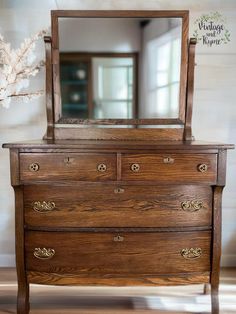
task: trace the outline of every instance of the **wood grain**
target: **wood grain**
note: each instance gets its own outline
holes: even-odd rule
[[[195,59],[195,49],[197,41],[195,38],[191,38],[189,43],[188,62],[187,86],[187,90],[186,111],[185,126],[184,139],[187,140],[192,140],[192,126],[191,128],[192,122],[192,117],[193,103],[194,83],[194,79]]]
[[[141,276],[141,275],[133,277],[128,275],[122,276],[123,275],[101,276],[86,276],[78,274],[72,274],[62,273],[64,274],[32,271],[28,271],[27,274],[28,281],[35,284],[52,285],[82,285],[89,286],[93,285],[106,286],[160,286],[170,286],[192,284],[208,283],[210,278],[210,272],[192,273],[170,274],[165,275],[153,276]]]
[[[89,184],[80,186],[57,186],[53,185],[24,186],[25,223],[29,227],[136,227],[181,227],[211,226],[212,222],[212,188],[209,186],[193,186],[189,185],[175,186],[119,186],[101,185],[93,186]],[[56,206],[53,211],[42,213],[38,212],[33,209],[34,203],[38,201],[54,202]],[[181,202],[196,200],[203,202],[203,208],[194,212],[189,212],[181,208]]]
[[[46,94],[46,102],[47,122],[47,131],[45,135],[46,140],[47,139],[53,139],[54,137],[54,115],[53,94],[53,88],[52,83],[53,85],[52,76],[52,58],[51,54],[52,44],[51,45],[52,40],[50,36],[46,36],[44,37],[45,47],[46,68],[45,86]]]
[[[86,232],[82,233],[60,232],[47,232],[27,231],[25,243],[26,255],[26,267],[28,271],[38,271],[63,274],[63,273],[80,274],[95,274],[99,275],[126,274],[142,275],[167,273],[165,274],[200,272],[210,271],[210,256],[211,234],[209,231],[178,233],[170,233],[166,232],[160,233],[122,233],[119,235],[125,238],[122,242],[115,242],[113,238],[119,234],[113,233],[92,233]],[[34,257],[34,248],[53,248],[56,253],[50,260],[41,260]],[[182,257],[180,253],[183,248],[202,248],[202,254],[200,258],[189,260]]]
[[[187,183],[202,182],[209,184],[213,184],[216,182],[217,174],[217,154],[190,154],[188,155],[180,154],[122,154],[122,180],[130,180],[134,181],[143,180],[155,180],[163,182]],[[198,166],[201,164],[205,164],[209,167],[206,172],[202,173],[198,170]],[[134,172],[130,169],[132,164],[139,164],[140,168],[139,172]],[[164,159],[168,157],[174,159],[174,162],[170,164],[164,163]]]
[[[138,128],[130,129],[132,128],[96,128],[88,127],[84,128],[68,127],[64,127],[56,123],[55,132],[55,139],[71,139],[106,140],[143,140],[147,139],[160,140],[166,140],[179,141],[183,139],[184,128],[151,128],[150,129]]]
[[[55,180],[83,180],[87,181],[92,180],[98,181],[105,180],[116,180],[116,154],[90,154],[82,153],[78,154],[74,153],[57,153],[45,154],[20,154],[20,166],[21,172],[20,177],[22,181],[27,180],[46,180],[50,181]],[[39,166],[39,170],[35,172],[29,171],[29,165],[37,162]],[[98,165],[103,163],[108,168],[103,172],[98,171]]]
[[[17,314],[29,314],[29,286],[26,274],[25,263],[24,240],[24,226],[23,195],[23,191],[22,186],[14,186],[15,196],[15,235],[17,240],[15,245],[16,253],[16,259],[17,279],[18,283],[17,304]],[[17,170],[11,167],[11,171],[15,172]]]

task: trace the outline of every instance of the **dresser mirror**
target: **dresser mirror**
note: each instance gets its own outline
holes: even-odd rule
[[[103,11],[100,15],[98,11],[58,11],[53,15],[52,44],[55,49],[53,59],[55,80],[54,85],[55,123],[84,127],[92,126],[109,127],[155,127],[159,125],[173,125],[184,124],[187,68],[186,56],[187,52],[188,20],[184,12],[178,11],[173,12],[163,11],[157,11],[153,13],[149,11],[133,11],[129,14],[119,11]]]

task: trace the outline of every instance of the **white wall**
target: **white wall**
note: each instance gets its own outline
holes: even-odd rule
[[[64,51],[101,52],[132,52],[139,51],[140,47],[140,31],[139,22],[134,19],[111,19],[107,18],[96,20],[98,19],[87,19],[85,18],[81,19],[61,18],[59,21],[59,34],[60,42],[59,40],[60,51]]]
[[[26,37],[49,25],[50,21],[50,9],[78,8],[85,9],[191,9],[190,25],[192,25],[195,18],[201,14],[217,10],[224,14],[227,18],[231,35],[231,43],[220,47],[206,48],[198,46],[196,60],[197,64],[196,71],[193,124],[194,136],[199,139],[232,143],[236,143],[236,108],[235,104],[236,80],[236,2],[232,0],[219,1],[209,0],[204,1],[194,0],[181,0],[177,1],[161,0],[135,0],[131,1],[125,0],[65,0],[57,0],[58,8],[54,0],[43,0],[39,1],[25,0],[18,1],[10,0],[0,0],[0,32],[16,46]],[[44,133],[46,125],[46,117],[43,97],[27,104],[13,102],[9,110],[0,107],[0,143],[41,138]],[[0,148],[0,266],[7,266],[14,265],[14,196],[10,184],[8,151]],[[236,265],[236,197],[235,188],[236,166],[236,151],[230,151],[228,155],[227,185],[224,193],[223,202],[223,265]],[[44,78],[41,74],[34,81],[33,85],[40,89],[44,83]],[[38,54],[43,55],[43,50],[39,50]]]

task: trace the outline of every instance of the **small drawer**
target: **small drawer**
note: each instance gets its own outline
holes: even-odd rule
[[[215,184],[217,177],[217,154],[122,154],[122,180],[141,181],[151,180],[165,182],[188,183],[198,183]]]
[[[210,270],[210,257],[211,233],[207,231],[195,232],[169,232],[149,233],[145,232],[107,233],[85,232],[78,233],[74,232],[49,232],[27,231],[25,236],[26,264],[27,271],[32,271],[52,273],[66,273],[91,275],[96,274],[104,275],[121,274],[131,275],[138,274],[165,274],[204,272]]]
[[[88,181],[91,180],[97,181],[112,180],[116,180],[116,154],[94,154],[72,153],[64,154],[66,153],[22,153],[20,156],[20,179],[23,181],[28,181],[32,180],[37,181],[68,180]]]
[[[54,227],[155,227],[208,226],[212,225],[212,188],[209,186],[186,185],[172,186],[164,185],[162,186],[108,185],[100,183],[95,185],[87,184],[79,185],[75,186],[45,185],[24,186],[25,223],[29,226]]]

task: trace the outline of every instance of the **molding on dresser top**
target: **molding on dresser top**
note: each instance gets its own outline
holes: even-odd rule
[[[86,150],[94,148],[95,149],[112,149],[113,151],[121,149],[132,150],[142,149],[149,150],[168,150],[166,149],[175,150],[197,150],[201,149],[205,150],[214,149],[234,149],[234,144],[226,144],[214,142],[196,141],[166,141],[162,140],[158,141],[157,140],[153,141],[149,140],[144,141],[140,140],[37,140],[33,141],[25,141],[17,143],[9,143],[3,144],[3,148],[14,148],[22,150],[27,149],[44,149],[58,149],[62,148],[64,152],[66,148],[67,149],[86,149]]]

